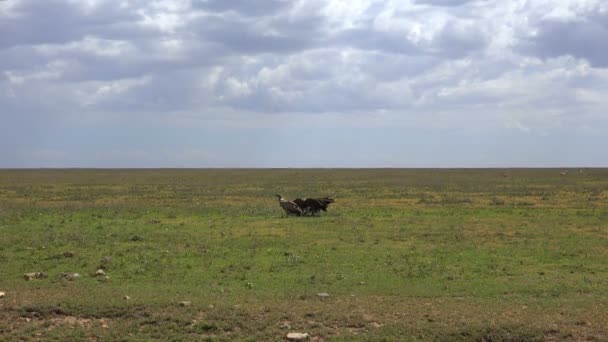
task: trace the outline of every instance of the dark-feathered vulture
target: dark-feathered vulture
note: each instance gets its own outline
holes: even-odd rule
[[[297,204],[293,202],[285,200],[281,195],[277,194],[276,196],[278,197],[280,206],[285,212],[288,217],[290,214],[294,214],[300,217],[303,213],[301,207]]]
[[[304,200],[300,198],[295,198],[297,199],[293,200],[293,203],[297,204],[302,210],[303,212],[304,210]]]
[[[307,198],[303,200],[299,198],[295,199],[293,202],[297,204],[302,210],[304,214],[309,215],[316,215],[320,214],[320,211],[327,211],[327,207],[334,202],[334,199],[326,197],[322,198]]]

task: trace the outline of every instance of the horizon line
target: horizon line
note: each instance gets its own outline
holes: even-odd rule
[[[353,166],[345,167],[338,166],[332,167],[317,166],[319,167],[227,167],[0,167],[1,171],[8,170],[279,170],[300,169],[304,170],[333,169],[356,170],[361,169],[452,169],[544,169],[601,169],[608,168],[608,166],[580,166],[572,165],[570,166],[412,166],[414,167],[406,166],[360,167]]]

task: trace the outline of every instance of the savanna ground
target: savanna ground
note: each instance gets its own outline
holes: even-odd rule
[[[283,340],[288,332],[308,332],[314,340],[608,340],[608,169],[573,169],[565,176],[558,169],[362,170],[163,170],[0,170],[0,291],[7,293],[0,301],[0,340],[193,340]],[[287,198],[329,196],[337,200],[321,217],[283,217],[275,196],[278,192]],[[44,271],[49,278],[25,281],[23,273]],[[81,277],[70,281],[60,274],[79,273]],[[93,276],[101,266],[108,277]],[[192,305],[180,306],[180,301],[189,301]],[[325,300],[316,294],[329,293]]]

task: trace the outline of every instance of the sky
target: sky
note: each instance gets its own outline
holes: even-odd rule
[[[520,167],[608,166],[608,4],[603,0],[96,0],[1,0],[0,5],[0,168],[79,167]]]

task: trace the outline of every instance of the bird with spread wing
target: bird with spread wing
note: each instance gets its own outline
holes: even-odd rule
[[[301,208],[303,214],[307,215],[316,216],[320,215],[321,211],[327,212],[328,206],[336,200],[328,197],[324,197],[322,198],[310,198],[302,199],[298,198],[293,201],[296,204]]]

